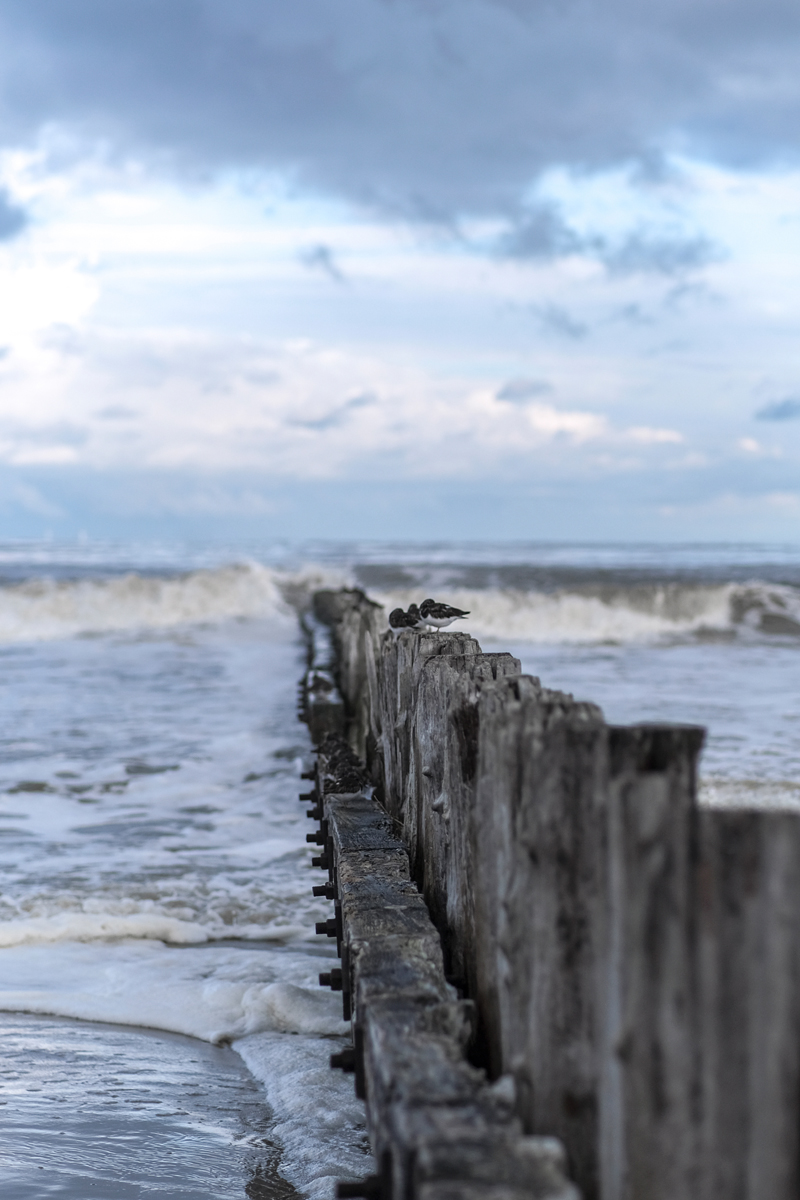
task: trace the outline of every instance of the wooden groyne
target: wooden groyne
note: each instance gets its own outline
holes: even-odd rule
[[[544,688],[508,654],[487,654],[465,633],[385,633],[384,613],[359,592],[317,592],[311,622],[319,635],[303,698],[313,737],[321,746],[313,796],[328,890],[336,911],[325,929],[339,940],[343,967],[329,982],[341,987],[354,1034],[352,1060],[381,1174],[357,1191],[402,1200],[423,1196],[574,1196],[560,1163],[587,1200],[783,1200],[800,1197],[800,814],[697,808],[696,773],[703,729],[676,725],[608,726],[596,706]]]

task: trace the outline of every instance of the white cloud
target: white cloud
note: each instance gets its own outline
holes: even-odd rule
[[[548,405],[534,404],[528,408],[528,414],[531,425],[537,432],[545,435],[549,438],[561,433],[568,434],[578,443],[600,438],[608,435],[608,421],[604,415],[585,412],[560,411]]]
[[[765,446],[756,439],[748,436],[739,438],[736,444],[738,448],[751,457],[778,459],[783,458],[783,450],[778,446]]]
[[[211,471],[256,470],[301,478],[335,478],[355,469],[395,475],[442,477],[486,473],[554,445],[560,454],[579,454],[583,445],[602,442],[613,462],[616,444],[631,439],[602,413],[534,401],[511,405],[496,399],[501,379],[490,389],[475,389],[468,377],[442,377],[401,361],[297,340],[282,343],[172,331],[140,331],[134,334],[95,329],[50,331],[27,341],[0,363],[0,459],[10,464],[83,464],[99,470],[157,469]],[[657,430],[633,440],[654,447],[677,440]]]
[[[42,260],[23,263],[7,262],[11,252],[0,252],[0,342],[8,345],[57,323],[73,324],[80,321],[90,312],[99,295],[99,284],[73,263],[62,264]]]

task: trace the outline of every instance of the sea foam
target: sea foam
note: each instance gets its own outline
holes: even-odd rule
[[[234,1042],[233,1047],[241,1056],[253,1075],[263,1083],[267,1099],[277,1117],[274,1131],[285,1149],[280,1171],[300,1192],[314,1200],[328,1200],[335,1192],[335,1181],[342,1178],[361,1179],[375,1170],[365,1129],[363,1104],[355,1098],[352,1076],[330,1069],[329,1058],[333,1047],[330,1041],[302,1036],[288,1038],[272,1032],[263,1032]]]
[[[50,917],[38,917],[0,922],[0,947],[5,948],[23,945],[72,941],[83,942],[122,938],[153,939],[169,944],[181,945],[206,942],[209,936],[207,930],[199,924],[156,913],[138,913],[127,915],[66,911]]]
[[[296,573],[281,572],[252,561],[210,569],[199,569],[168,578],[131,572],[120,576],[66,580],[39,578],[0,587],[0,643],[43,640],[138,629],[164,629],[186,624],[211,623],[244,618],[267,619],[288,631],[296,632],[296,608],[314,587],[345,582],[344,574],[311,566]]]
[[[171,949],[153,940],[127,940],[111,943],[65,943],[9,947],[3,951],[0,1011],[21,1011],[161,1029],[217,1043],[263,1031],[322,1036],[343,1035],[348,1028],[341,1018],[341,998],[319,987],[317,973],[331,965],[334,957],[297,948],[270,951],[217,946]]]
[[[464,630],[479,639],[560,643],[640,642],[704,634],[800,636],[800,588],[754,581],[747,584],[710,585],[670,583],[624,586],[590,586],[550,591],[493,588],[479,589],[439,589],[446,602],[470,612],[469,618],[450,627]],[[386,611],[421,599],[420,589],[384,593],[378,597]]]

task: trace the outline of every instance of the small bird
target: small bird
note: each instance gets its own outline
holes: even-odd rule
[[[403,630],[416,628],[420,614],[412,615],[407,613],[401,608],[396,608],[389,614],[389,625],[395,640]]]
[[[422,603],[419,610],[420,616],[423,622],[436,628],[442,629],[452,624],[455,620],[464,618],[469,615],[469,611],[462,610],[443,603],[438,603],[431,599],[425,599]]]
[[[411,619],[414,623],[411,627],[420,630],[427,628],[427,622],[422,618],[420,610],[416,604],[413,603],[409,605],[407,612],[407,618]]]

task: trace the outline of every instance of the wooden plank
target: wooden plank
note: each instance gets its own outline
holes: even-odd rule
[[[381,644],[378,675],[384,775],[384,802],[390,814],[399,820],[413,860],[416,846],[416,823],[409,818],[408,809],[415,813],[414,801],[416,782],[412,757],[417,687],[419,675],[427,659],[438,654],[473,655],[481,652],[479,644],[465,633],[419,633],[408,631],[395,639],[386,634]]]
[[[595,986],[598,953],[595,912],[600,901],[597,820],[606,774],[606,728],[596,705],[576,703],[570,695],[541,689],[536,680],[520,678],[487,689],[481,705],[481,766],[476,805],[476,887],[482,898],[478,997],[489,1039],[492,1070],[514,1074],[519,1098],[518,1109],[528,1131],[560,1137],[566,1147],[570,1172],[587,1198],[598,1196],[597,1057]]]
[[[696,727],[653,726],[612,727],[609,732],[610,773],[603,814],[605,879],[600,954],[601,973],[599,990],[601,1183],[603,1200],[667,1200],[698,1194],[698,1127],[699,1068],[696,1037],[697,987],[693,859],[696,831],[696,766],[704,731]]]
[[[474,957],[474,870],[471,835],[477,762],[479,717],[478,700],[483,687],[505,676],[520,675],[520,662],[509,654],[439,655],[429,657],[420,671],[416,701],[414,773],[417,783],[413,799],[409,798],[407,825],[415,827],[418,863],[415,871],[434,921],[443,937],[448,973],[469,987]]]
[[[697,867],[698,942],[701,1004],[699,1038],[702,1072],[701,1193],[710,1200],[763,1200],[788,1200],[800,1193],[800,813],[707,810],[700,812]]]

